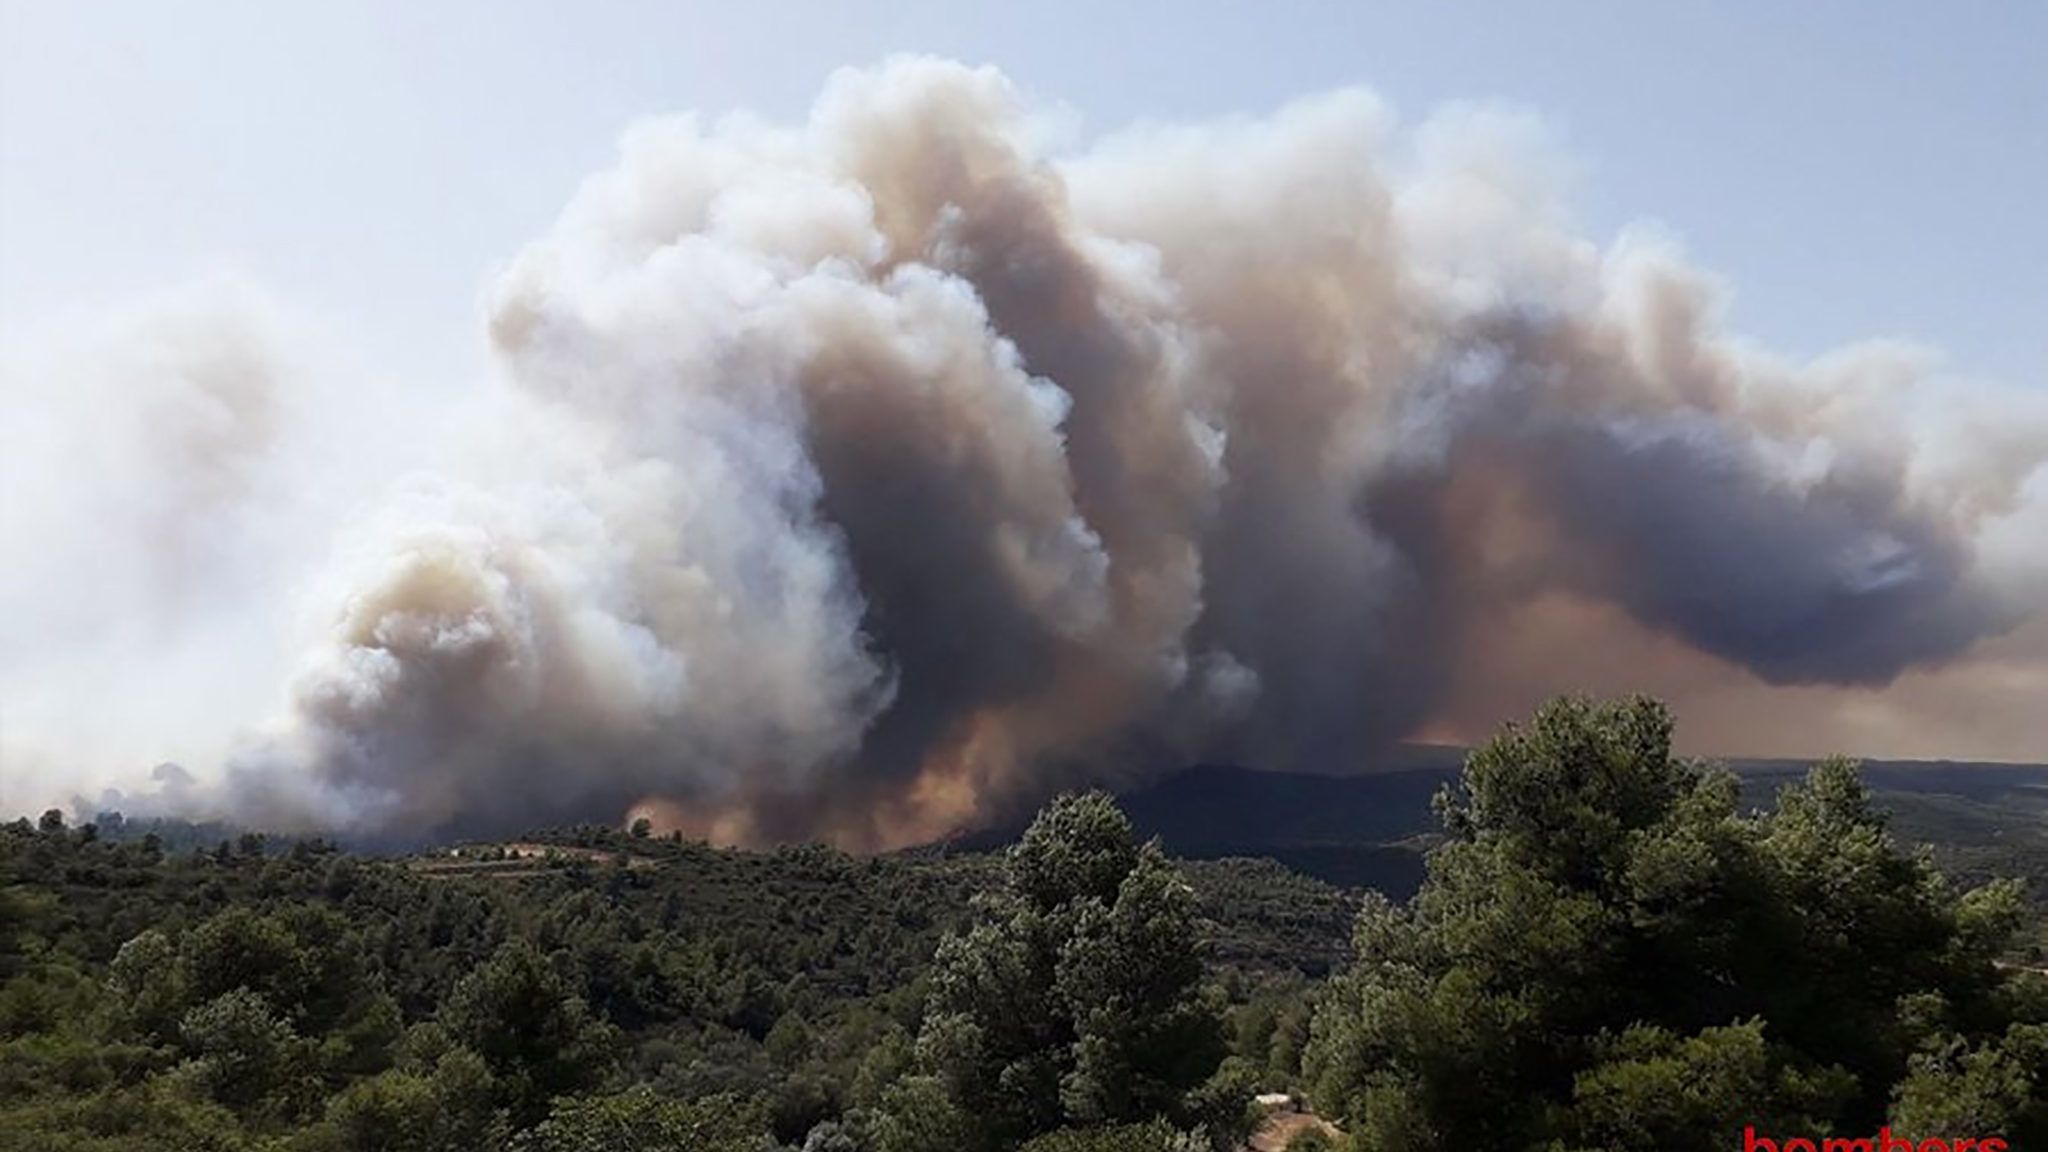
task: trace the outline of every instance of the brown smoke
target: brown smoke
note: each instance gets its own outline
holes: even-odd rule
[[[1971,679],[2041,683],[2048,416],[2038,398],[1944,381],[1921,352],[1879,343],[1792,365],[1720,335],[1714,286],[1652,237],[1600,247],[1574,234],[1515,123],[1464,113],[1404,136],[1369,96],[1338,93],[1257,121],[1136,131],[1071,155],[1000,75],[927,59],[835,76],[807,123],[650,121],[489,290],[489,331],[504,379],[438,411],[439,449],[323,473],[313,501],[282,447],[275,476],[223,464],[312,420],[235,369],[220,402],[241,412],[151,465],[180,477],[172,495],[320,525],[248,543],[262,586],[293,605],[288,696],[269,725],[215,711],[224,775],[192,797],[266,819],[406,836],[635,814],[725,841],[826,837],[871,848],[936,837],[1080,780],[1120,781],[1205,756],[1276,768],[1353,769],[1404,736],[1469,735],[1557,689],[1647,687],[1703,703],[1691,732],[1730,751],[1818,750],[1820,735],[1885,743],[1900,733],[1853,718],[1858,703],[1953,719],[1975,755],[2048,754],[2023,705],[1987,728],[1955,695]],[[366,435],[400,424],[414,397],[374,409]],[[179,526],[212,513],[164,511]]]

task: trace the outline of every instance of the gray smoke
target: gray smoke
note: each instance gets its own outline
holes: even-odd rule
[[[1631,234],[1604,249],[1573,233],[1526,124],[1493,114],[1453,113],[1404,135],[1368,95],[1341,92],[1256,121],[1137,130],[1074,153],[997,72],[901,59],[833,78],[806,123],[650,121],[490,287],[486,309],[501,378],[464,392],[371,385],[306,363],[313,340],[262,305],[214,301],[129,325],[119,346],[151,351],[69,365],[9,363],[9,385],[95,399],[29,406],[60,427],[9,429],[48,448],[10,466],[7,535],[30,561],[7,578],[0,752],[36,786],[108,786],[168,758],[197,774],[162,795],[265,822],[407,836],[628,815],[734,842],[818,836],[869,848],[939,836],[1078,780],[1114,780],[1208,756],[1279,768],[1356,768],[1391,741],[1470,722],[1476,701],[1577,687],[1586,652],[1658,642],[1753,685],[1828,687],[1872,698],[1903,676],[1971,675],[1976,652],[2048,607],[2048,415],[2038,397],[1945,381],[1923,352],[1879,343],[1794,365],[1718,332],[1716,288],[1655,237]],[[1528,640],[1563,611],[1580,623],[1549,668]],[[1517,654],[1505,685],[1492,651]]]

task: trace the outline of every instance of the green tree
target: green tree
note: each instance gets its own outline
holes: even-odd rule
[[[546,1119],[514,1142],[515,1152],[766,1152],[771,1147],[759,1116],[734,1097],[712,1097],[688,1102],[665,1098],[644,1087],[616,1095],[559,1100]]]
[[[502,946],[490,961],[457,983],[437,1018],[451,1037],[481,1057],[498,1085],[498,1096],[517,1124],[531,1123],[545,1113],[552,1098],[594,1087],[610,1065],[611,1029],[591,1018],[586,1007],[532,943],[518,938]]]
[[[1847,1073],[1838,1070],[1812,1078],[1791,1066],[1767,1043],[1761,1022],[1751,1021],[1683,1037],[1653,1025],[1637,1025],[1598,1045],[1597,1063],[1576,1076],[1568,1122],[1573,1146],[1624,1152],[1660,1152],[1665,1149],[1724,1147],[1727,1133],[1740,1132],[1746,1123],[1774,1132],[1814,1131],[1821,1126],[1813,1114],[1829,1114],[1852,1085]]]
[[[881,1104],[871,1124],[871,1141],[876,1152],[957,1152],[974,1148],[985,1139],[974,1119],[957,1106],[940,1080],[930,1076],[908,1076],[892,1084],[882,1091]]]
[[[1439,799],[1446,841],[1431,853],[1427,883],[1407,909],[1370,899],[1354,930],[1355,961],[1321,995],[1304,1061],[1314,1100],[1377,1151],[1559,1146],[1721,1149],[1745,1121],[1874,1131],[1916,1045],[1939,1028],[2003,1029],[1997,1006],[2006,978],[1992,962],[2010,935],[2011,892],[1997,888],[1958,900],[1926,860],[1900,852],[1849,764],[1830,761],[1785,793],[1774,815],[1743,815],[1735,778],[1672,755],[1670,713],[1650,699],[1603,703],[1558,700],[1472,753],[1458,786]]]
[[[1199,1146],[1173,1127],[1161,1121],[1086,1129],[1066,1129],[1040,1136],[1023,1145],[1019,1152],[1196,1152]]]
[[[2003,1036],[1974,1045],[1959,1036],[1939,1037],[1913,1058],[1909,1076],[1899,1085],[1890,1121],[1898,1134],[1915,1139],[1956,1135],[2003,1136],[2016,1148],[2048,1147],[2048,1024],[2013,1024]]]
[[[1101,1126],[1187,1116],[1190,1094],[1215,1072],[1224,1051],[1218,1006],[1202,987],[1202,956],[1192,891],[1154,843],[1138,844],[1128,821],[1105,794],[1056,799],[1007,855],[1004,886],[983,900],[978,924],[940,945],[919,1050],[961,1115],[972,1119],[981,1143],[997,1148],[1067,1126]]]
[[[328,1104],[325,1126],[307,1143],[318,1152],[443,1152],[450,1149],[485,1152],[504,1147],[507,1137],[506,1119],[493,1105],[496,1085],[482,1059],[466,1049],[456,1048],[442,1055],[429,1070],[394,1069],[356,1083]]]
[[[175,1038],[177,1022],[188,999],[184,973],[177,961],[177,948],[168,935],[154,927],[139,934],[122,945],[111,965],[109,987],[129,1026],[140,1036],[159,1042],[168,1042]]]
[[[180,959],[191,999],[204,1002],[241,988],[262,996],[274,1007],[287,1010],[301,1002],[304,992],[306,955],[283,922],[246,907],[235,907],[212,917],[187,934],[181,942]]]
[[[253,1108],[289,1081],[298,1062],[298,1040],[288,1021],[279,1017],[261,995],[244,988],[236,988],[188,1012],[179,1027],[186,1048],[193,1058],[198,1078],[212,1098],[237,1109]]]

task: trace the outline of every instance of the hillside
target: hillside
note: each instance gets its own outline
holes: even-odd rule
[[[601,1021],[628,1077],[687,1100],[729,1093],[761,1102],[764,1125],[791,1143],[863,1092],[878,1092],[910,1050],[934,952],[943,934],[970,922],[977,896],[1001,886],[1000,856],[937,847],[863,859],[815,845],[759,853],[585,826],[538,831],[516,842],[470,845],[399,858],[360,857],[319,842],[278,842],[247,834],[203,850],[168,851],[163,844],[193,829],[133,823],[104,836],[97,827],[17,821],[0,832],[0,1093],[36,1098],[45,1110],[14,1115],[24,1125],[92,1124],[87,1114],[161,1063],[153,1049],[102,1047],[86,1031],[104,1024],[97,981],[156,980],[134,957],[175,943],[181,979],[239,981],[238,972],[279,972],[276,993],[353,1006],[340,1018],[302,1014],[297,1027],[317,1025],[396,1053],[398,1023],[445,1017],[468,977],[516,941],[530,941],[593,1020]],[[1209,947],[1208,973],[1236,1000],[1327,976],[1346,956],[1356,897],[1260,858],[1182,863],[1195,898],[1196,933]],[[159,1049],[180,1042],[177,1020],[113,1025],[140,1028]],[[344,1075],[345,1052],[326,1077]],[[100,1148],[131,1147],[125,1134]],[[292,1104],[318,1115],[317,1099]]]
[[[1190,859],[1261,855],[1340,887],[1370,887],[1402,899],[1422,882],[1422,856],[1438,828],[1431,804],[1436,792],[1456,781],[1464,751],[1440,746],[1412,746],[1400,751],[1394,770],[1346,776],[1277,773],[1214,765],[1191,768],[1119,797],[1141,832],[1160,837],[1170,851]],[[1933,761],[1866,761],[1861,772],[1879,805],[1892,813],[1894,829],[1902,839],[1930,846],[1946,871],[1972,883],[1996,875],[2025,877],[2035,900],[2048,903],[2048,765]],[[1746,805],[1769,808],[1778,790],[1796,780],[1811,766],[1809,760],[1761,759],[1727,762],[1743,781]]]
[[[1447,948],[1479,948],[1458,964],[1502,966],[1487,986],[1512,996],[1530,980],[1522,910],[1473,862],[1507,841],[1427,832],[1443,770],[1427,766],[1342,780],[1203,767],[1129,797],[1136,825],[1099,796],[1055,802],[1005,854],[947,844],[863,858],[813,844],[756,852],[583,825],[393,857],[245,834],[197,847],[198,827],[114,821],[69,828],[58,813],[0,827],[0,1152],[61,1147],[102,1152],[444,1152],[452,1148],[539,1152],[600,1147],[574,1132],[728,1130],[719,1152],[947,1152],[969,1146],[922,1124],[959,1121],[976,1081],[931,1078],[983,1066],[983,1037],[1007,1036],[989,1059],[1032,1075],[1044,1052],[1092,1053],[1110,1041],[1168,1067],[1183,1050],[1201,1058],[1170,1105],[1180,1122],[1230,1134],[1256,1090],[1305,1090],[1320,1112],[1353,1128],[1355,1087],[1343,1030],[1376,1019],[1386,965],[1346,965],[1355,932],[1441,969]],[[1983,997],[2041,963],[2042,939],[2009,889],[1965,904],[1910,854],[1873,835],[1863,786],[1838,770],[1755,820],[1730,820],[1745,802],[1717,792],[1724,815],[1667,796],[1668,814],[1615,843],[1648,865],[1710,832],[1744,868],[1701,883],[1727,906],[1643,897],[1611,877],[1587,889],[1622,951],[1602,945],[1541,977],[1568,1006],[1597,984],[1623,1019],[1668,1017],[1715,1045],[1763,1042],[1714,1021],[1767,1008],[1803,1043],[1826,1044],[1843,971],[1887,971],[1858,1020],[1888,1035],[1900,992],[1932,972],[1971,1014],[2008,1011]],[[2041,770],[1881,764],[1870,775],[1899,830],[1972,876],[2035,869],[2043,862]],[[1924,955],[1874,969],[1863,952],[1802,962],[1803,948],[1837,937],[1845,913],[1881,933],[1903,924]],[[1429,885],[1461,895],[1378,911],[1356,886],[1412,889],[1426,844],[1452,841]],[[1047,1148],[1128,1149],[1172,1133],[1146,1125],[1077,1145],[1051,1129],[1105,1117],[1046,1112]],[[1600,761],[1573,769],[1586,801],[1563,816],[1611,833]],[[1901,1052],[1858,1072],[1873,1088],[1851,1106],[1872,1117],[1906,1068]],[[1578,867],[1570,834],[1525,840],[1519,850],[1557,876]],[[1582,964],[1655,955],[1668,974],[1631,982],[1630,965],[1587,979]],[[1416,999],[1410,1048],[1455,1031]],[[1687,887],[1723,860],[1626,875]],[[1750,792],[1770,798],[1786,766],[1745,765]],[[1122,1007],[1159,994],[1154,973],[1174,973],[1165,1014]],[[1058,1079],[1016,1098],[1068,1108]],[[1527,875],[1515,900],[1564,890]],[[2020,1031],[1997,1060],[2021,1060],[2032,1033]],[[1509,791],[1510,803],[1544,804],[1556,791]],[[1303,875],[1270,857],[1322,869],[1343,885]],[[1140,842],[1145,834],[1177,847],[1178,860]],[[1846,902],[1837,881],[1852,874],[1862,887]],[[1056,815],[1093,807],[1093,825]],[[1666,978],[1697,985],[1674,999]],[[1580,1057],[1613,1062],[1598,1043]]]

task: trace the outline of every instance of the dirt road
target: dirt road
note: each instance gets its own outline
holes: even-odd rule
[[[1294,1137],[1305,1130],[1320,1129],[1335,1142],[1341,1135],[1339,1130],[1320,1118],[1309,1113],[1283,1112],[1269,1116],[1252,1138],[1248,1147],[1253,1152],[1283,1152]]]

